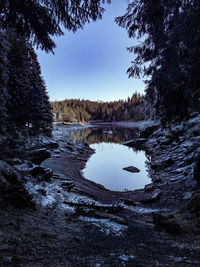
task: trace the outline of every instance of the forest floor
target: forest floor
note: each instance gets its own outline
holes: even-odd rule
[[[34,206],[24,205],[19,196],[11,197],[9,190],[1,194],[0,209],[0,266],[118,266],[200,266],[200,226],[199,205],[200,201],[199,185],[193,177],[194,159],[199,153],[197,143],[199,137],[195,131],[199,130],[198,118],[193,118],[187,125],[177,126],[170,130],[152,129],[152,124],[148,122],[138,125],[141,130],[137,140],[132,140],[129,145],[138,146],[146,151],[149,161],[149,169],[151,173],[152,183],[141,190],[122,192],[113,192],[84,178],[82,172],[88,159],[95,152],[85,144],[76,144],[66,139],[64,126],[55,126],[53,140],[41,140],[37,144],[41,149],[48,148],[51,152],[51,157],[42,163],[44,173],[33,175],[33,169],[39,170],[26,160],[15,160],[14,168],[21,172],[25,189],[31,195]],[[52,178],[47,178],[48,168],[52,168],[53,174]],[[134,122],[129,127],[135,127]]]

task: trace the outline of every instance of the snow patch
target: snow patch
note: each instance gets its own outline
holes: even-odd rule
[[[142,207],[133,207],[125,205],[122,206],[126,209],[128,209],[139,214],[148,214],[154,212],[161,212],[161,211],[165,212],[169,212],[171,210],[167,209],[161,209],[163,210],[159,209],[144,208]]]
[[[114,234],[115,236],[119,236],[123,235],[123,231],[125,231],[128,227],[124,225],[114,222],[113,222],[108,219],[99,219],[91,217],[86,217],[80,216],[79,218],[84,221],[89,222],[95,225],[101,229],[99,230],[103,232],[107,235]]]
[[[59,186],[54,184],[49,184],[45,182],[42,182],[38,184],[36,184],[31,181],[30,181],[26,183],[25,188],[29,194],[30,195],[32,196],[33,200],[36,204],[37,205],[44,207],[52,207],[53,204],[63,202],[64,198],[62,194],[58,194],[58,191],[60,191],[63,189]]]
[[[136,257],[132,255],[128,255],[122,254],[123,255],[119,256],[119,259],[123,261],[128,261],[135,258]]]

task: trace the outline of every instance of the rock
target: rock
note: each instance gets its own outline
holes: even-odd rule
[[[154,178],[153,181],[154,183],[158,183],[162,182],[162,179],[158,177],[159,178]]]
[[[192,198],[193,194],[192,192],[187,192],[183,194],[183,198],[184,200],[188,200]]]
[[[80,215],[83,216],[95,218],[102,219],[108,219],[115,222],[119,224],[122,224],[127,225],[127,221],[124,219],[116,215],[99,210],[94,209],[90,209],[83,207],[77,206],[76,209],[76,214],[80,216]]]
[[[167,146],[171,144],[172,142],[172,140],[171,139],[167,139],[165,140],[164,140],[160,142],[160,146]]]
[[[162,228],[168,232],[171,233],[175,234],[180,232],[181,231],[181,227],[180,226],[176,221],[174,217],[175,216],[171,214],[166,216],[156,213],[152,213],[153,223],[158,227]]]
[[[150,162],[150,166],[152,170],[157,171],[159,170],[161,164],[159,163],[161,162],[159,162],[153,161],[155,162]]]
[[[60,158],[60,155],[58,154],[53,155],[54,158]]]
[[[169,158],[163,161],[164,168],[168,168],[170,166],[175,163],[173,159]]]
[[[162,191],[159,189],[155,189],[151,196],[149,197],[143,198],[145,199],[140,200],[141,203],[146,204],[153,203],[159,200],[160,198],[160,196]]]
[[[136,140],[129,140],[124,142],[121,144],[132,147],[133,145],[134,147],[135,141]]]
[[[34,150],[27,155],[27,159],[31,161],[35,164],[39,164],[51,156],[50,150],[49,152],[47,149],[43,148],[39,149]]]
[[[54,172],[50,169],[45,169],[45,168],[41,166],[36,166],[38,167],[33,168],[30,172],[33,177],[38,179],[40,181],[47,181],[52,177],[53,173]]]
[[[43,145],[42,143],[41,148],[54,149],[58,149],[59,148],[59,144],[57,142],[53,141],[43,141]]]
[[[149,192],[154,190],[155,188],[153,184],[149,184],[147,185],[146,185],[144,189],[146,191],[144,192]]]
[[[55,149],[54,152],[55,153],[59,153],[62,152],[58,149]]]
[[[64,147],[71,151],[75,150],[74,149],[71,145],[67,145]]]
[[[143,138],[139,138],[135,140],[134,147],[139,150],[142,149],[144,144],[146,143],[147,139]]]
[[[137,149],[141,149],[144,144],[144,143],[148,140],[144,138],[139,138],[135,140],[129,140],[122,143],[124,145],[131,147],[135,147]]]
[[[200,136],[200,129],[198,128],[195,129],[191,131],[193,132],[190,133],[190,137],[195,137]]]
[[[155,162],[150,162],[150,166],[152,170],[157,171],[164,170],[162,169],[167,168],[169,167],[173,164],[175,163],[173,159],[169,158],[167,159],[166,159],[161,162],[159,161],[160,162],[154,161]]]
[[[20,159],[16,158],[10,158],[12,159],[7,159],[6,162],[11,165],[13,166],[16,165],[20,165],[24,163],[24,161]]]
[[[186,207],[190,212],[195,213],[199,213],[200,211],[200,193],[195,194],[191,199],[190,199],[186,205]]]
[[[190,114],[190,118],[194,118],[198,116],[199,114],[199,112],[193,112]]]
[[[120,199],[123,201],[125,205],[136,206],[136,204],[133,200],[127,199],[122,199],[124,198]]]
[[[154,131],[158,129],[158,126],[151,126],[146,128],[140,132],[140,138],[149,138],[149,136],[153,134]]]
[[[73,187],[75,186],[73,182],[70,181],[66,182],[65,182],[60,185],[69,192],[70,192]]]
[[[34,207],[34,203],[32,201],[31,196],[30,196],[24,191],[21,192],[17,191],[19,192],[14,192],[10,195],[9,196],[9,201],[10,201],[16,206],[19,208]]]
[[[3,161],[0,161],[0,183],[5,184],[17,185],[21,183],[22,179],[21,175],[15,170],[15,168],[9,165]]]
[[[131,166],[123,168],[123,170],[130,171],[128,172],[137,173],[141,171],[137,168],[133,166]]]
[[[85,142],[83,145],[86,147],[89,147],[89,144]]]
[[[200,154],[198,157],[197,155],[197,159],[196,157],[194,168],[193,171],[193,175],[194,179],[198,182],[199,185],[200,183]]]

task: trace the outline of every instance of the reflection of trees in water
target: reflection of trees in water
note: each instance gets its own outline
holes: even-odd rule
[[[100,127],[98,128],[88,128],[76,131],[70,131],[70,135],[68,138],[77,143],[83,143],[85,142],[89,144],[105,142],[108,143],[110,142],[115,143],[121,143],[127,140],[135,138],[138,131],[137,129],[130,129],[114,127]]]

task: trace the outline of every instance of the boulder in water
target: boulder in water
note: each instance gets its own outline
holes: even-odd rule
[[[122,169],[133,173],[138,173],[141,171],[139,169],[133,166],[128,166],[130,167],[126,167]]]

